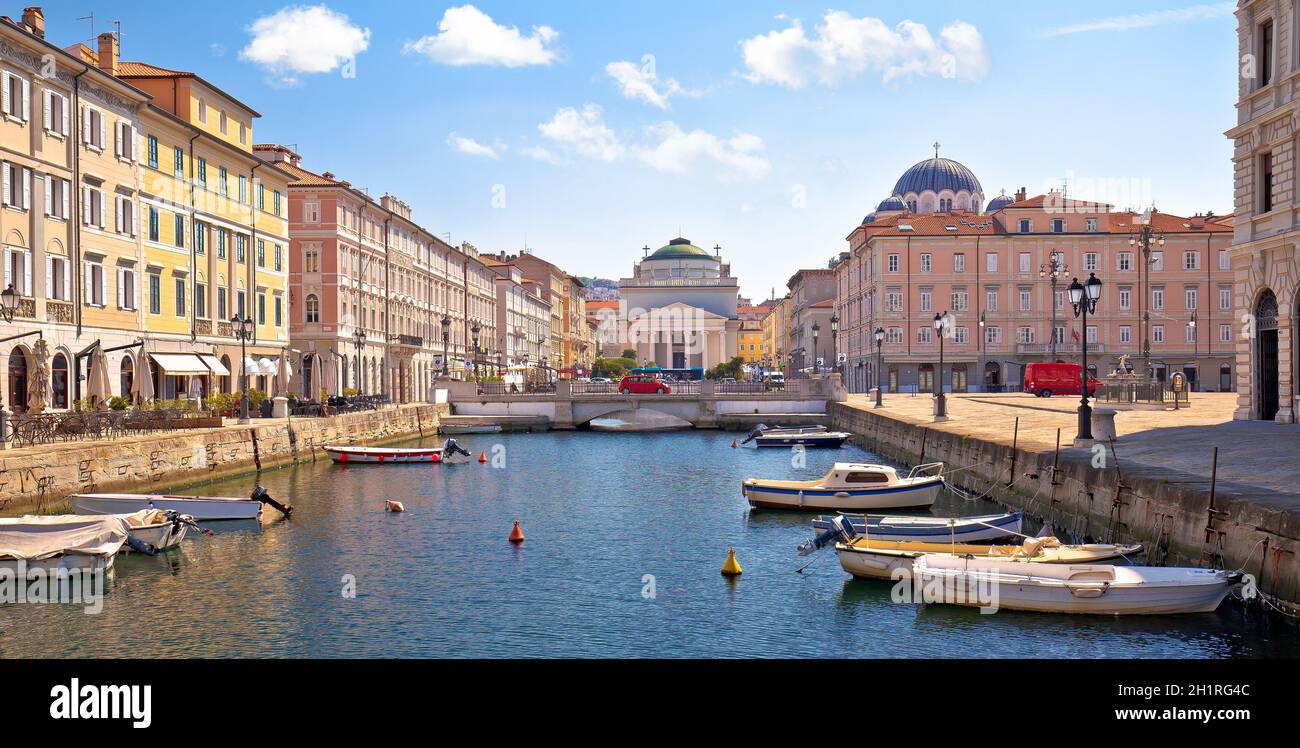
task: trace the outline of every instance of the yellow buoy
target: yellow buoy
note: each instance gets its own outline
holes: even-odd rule
[[[738,576],[742,574],[742,569],[737,560],[734,547],[728,547],[728,557],[721,570],[721,574],[725,576]]]

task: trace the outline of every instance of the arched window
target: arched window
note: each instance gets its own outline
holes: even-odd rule
[[[318,297],[313,294],[309,294],[305,300],[305,323],[318,323],[320,320],[320,303]]]
[[[56,409],[67,409],[69,401],[68,390],[68,362],[66,356],[58,352],[52,359],[51,368],[51,379],[52,383],[51,394],[51,408]]]
[[[27,357],[20,348],[14,348],[11,352],[8,362],[8,393],[10,410],[17,412],[25,412],[27,404],[28,389],[27,368]]]
[[[130,397],[132,392],[134,369],[133,362],[130,356],[124,356],[120,368],[120,395]]]

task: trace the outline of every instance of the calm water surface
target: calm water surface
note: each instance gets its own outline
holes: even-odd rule
[[[807,468],[792,470],[789,451],[730,449],[733,434],[687,432],[670,434],[576,433],[466,436],[460,440],[474,451],[503,449],[506,465],[339,467],[324,461],[266,473],[262,480],[274,497],[291,499],[297,509],[292,522],[212,524],[216,537],[190,537],[179,550],[157,558],[121,556],[101,614],[85,615],[80,606],[12,605],[0,607],[0,657],[832,657],[1294,657],[1300,654],[1300,636],[1292,629],[1225,603],[1217,614],[1155,618],[1093,618],[1011,613],[983,616],[973,609],[893,604],[888,583],[852,580],[827,550],[801,575],[795,545],[811,536],[807,514],[750,512],[739,491],[742,479],[754,476],[804,478],[821,475],[835,459],[873,459],[859,448],[808,452]],[[996,511],[999,507],[946,497],[935,512],[965,514]],[[204,495],[248,495],[251,477],[195,488]],[[735,546],[745,574],[733,583],[718,574],[728,546]],[[520,519],[528,539],[521,548],[505,542],[513,520]],[[384,499],[403,500],[407,514],[385,513]],[[357,581],[354,600],[341,595],[348,574]],[[644,575],[654,575],[655,598],[643,597]]]

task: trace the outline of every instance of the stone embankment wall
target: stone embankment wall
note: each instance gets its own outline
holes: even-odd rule
[[[854,441],[894,462],[910,465],[944,461],[955,485],[1047,520],[1082,539],[1089,538],[1099,542],[1138,542],[1147,546],[1147,563],[1158,565],[1184,565],[1242,570],[1256,577],[1258,588],[1293,610],[1300,613],[1300,559],[1300,515],[1217,492],[1212,505],[1207,483],[1178,483],[1124,475],[1122,445],[1117,460],[1108,448],[1103,466],[1093,467],[1094,451],[1067,449],[1042,453],[972,438],[898,420],[839,402],[828,405],[828,415],[836,428],[855,434]]]
[[[318,448],[327,444],[377,443],[435,434],[442,416],[447,413],[447,405],[414,405],[330,417],[254,420],[252,425],[169,432],[109,441],[56,443],[33,448],[0,451],[0,515],[55,510],[70,494],[89,492],[152,492],[178,485],[215,479],[295,463],[329,458]]]

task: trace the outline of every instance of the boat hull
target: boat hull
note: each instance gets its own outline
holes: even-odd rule
[[[170,510],[193,517],[196,521],[253,520],[260,519],[262,512],[262,503],[257,501],[231,498],[120,494],[84,494],[71,497],[70,502],[75,513],[82,515],[131,514],[148,509]]]
[[[130,532],[131,537],[147,543],[159,550],[166,550],[179,546],[188,531],[188,525],[181,523],[164,522],[160,524],[143,527],[133,527]],[[130,550],[128,545],[124,545],[122,551],[126,552]]]
[[[925,517],[875,517],[853,516],[847,518],[855,534],[881,541],[922,541],[958,543],[975,543],[1001,540],[1021,534],[1023,516],[1021,512],[955,519],[951,526],[941,518]],[[824,531],[830,529],[829,519],[818,518],[812,523],[817,530]]]
[[[17,579],[20,571],[25,569],[28,573],[39,568],[46,575],[58,574],[61,569],[70,574],[79,574],[91,576],[112,572],[115,556],[111,555],[104,556],[79,553],[66,553],[47,558],[34,560],[21,560],[9,558],[0,559],[0,570],[7,572],[10,578]]]
[[[811,489],[800,490],[752,485],[745,485],[743,490],[747,500],[754,508],[823,511],[856,511],[890,509],[922,509],[931,507],[938,497],[943,485],[942,479],[937,478],[931,481],[919,482],[912,485],[867,490]]]
[[[912,571],[914,560],[925,553],[947,553],[942,543],[924,544],[929,549],[919,550],[899,550],[887,548],[864,546],[859,542],[851,546],[843,543],[837,543],[835,549],[842,568],[855,577],[886,580],[895,579],[892,575],[898,570]],[[1061,563],[1074,564],[1103,563],[1143,552],[1141,546],[1111,546],[1105,549],[1095,546],[1077,546],[1065,550],[1063,555],[1053,556],[1061,552],[1051,548],[1045,552],[1046,556],[1026,557],[1004,557],[1000,560],[1042,563]],[[957,549],[958,554],[982,551],[958,544]],[[982,546],[988,552],[1007,546]],[[921,544],[913,543],[910,547],[914,548]]]
[[[851,435],[841,432],[819,432],[803,434],[770,434],[756,437],[748,443],[758,448],[789,448],[797,446],[802,446],[806,448],[820,448],[835,449],[840,448]]]
[[[323,447],[335,463],[353,465],[388,464],[428,464],[441,462],[442,448],[417,449],[345,448],[341,447]]]

